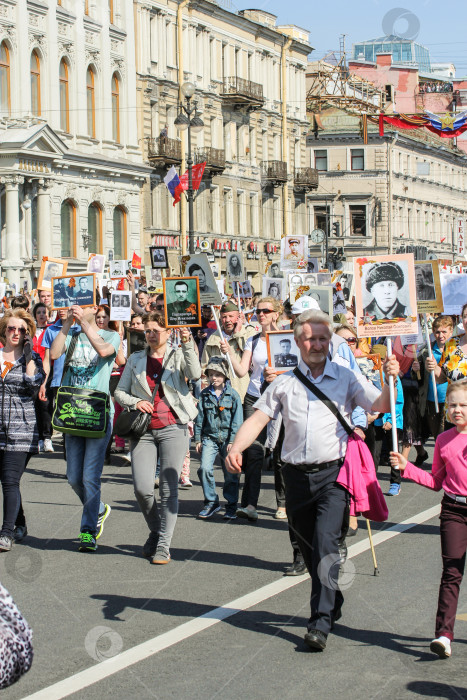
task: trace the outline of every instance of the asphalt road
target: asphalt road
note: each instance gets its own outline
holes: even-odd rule
[[[61,697],[91,700],[129,698],[188,699],[337,698],[344,694],[354,698],[393,700],[418,697],[467,699],[467,603],[464,584],[460,601],[453,654],[450,660],[440,660],[430,652],[441,566],[437,508],[442,496],[405,482],[400,497],[389,498],[389,522],[374,526],[377,559],[380,575],[375,578],[363,519],[357,537],[348,540],[350,557],[344,572],[344,613],[324,653],[311,653],[302,641],[309,612],[310,578],[291,578],[281,576],[292,556],[285,523],[273,519],[275,504],[272,474],[265,473],[257,523],[223,521],[221,512],[207,522],[195,519],[202,505],[202,492],[196,478],[196,460],[192,460],[193,489],[180,492],[180,512],[171,550],[173,561],[167,566],[151,566],[140,554],[148,532],[134,500],[129,465],[118,457],[104,471],[103,497],[113,507],[96,554],[79,554],[77,546],[81,509],[65,478],[65,465],[60,452],[33,458],[21,485],[30,534],[24,542],[0,557],[0,576],[34,630],[35,660],[29,674],[1,694],[7,700],[34,696],[46,700]],[[383,491],[388,489],[388,468],[380,474]],[[408,520],[407,529],[397,524]]]

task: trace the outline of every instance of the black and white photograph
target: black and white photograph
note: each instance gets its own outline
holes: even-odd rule
[[[283,299],[284,287],[284,280],[279,278],[263,277],[263,283],[262,292],[263,296],[268,297],[279,300]]]
[[[354,358],[355,359],[363,375],[366,379],[379,388],[382,388],[383,380],[381,355],[376,354],[367,355]]]
[[[308,258],[307,265],[307,272],[310,273],[317,273],[319,269],[319,264],[317,256],[312,258]]]
[[[332,283],[332,277],[331,273],[327,272],[318,272],[316,276],[318,285],[331,285]]]
[[[350,303],[352,299],[354,291],[354,277],[353,273],[346,272],[342,272],[336,281],[340,284],[344,298],[346,302]]]
[[[266,271],[267,277],[283,279],[285,274],[281,271],[280,267],[280,263],[281,262],[273,260]]]
[[[354,258],[354,271],[356,287],[355,291],[357,326],[359,337],[371,337],[380,334],[381,327],[384,323],[385,335],[408,335],[417,332],[417,312],[414,261],[413,254],[378,255],[370,259]]]
[[[289,371],[298,365],[300,358],[300,352],[296,344],[292,330],[284,331],[271,331],[266,334],[266,338],[268,358],[268,365],[279,373]]]
[[[417,309],[418,313],[438,313],[443,311],[443,299],[441,287],[439,268],[439,264],[437,260],[426,260],[420,261],[416,260],[414,263],[415,267],[415,278],[417,302]]]
[[[308,296],[314,299],[318,302],[321,311],[326,312],[332,319],[333,313],[333,289],[332,285],[324,286],[319,285],[317,286],[310,286],[303,296]]]
[[[51,282],[52,278],[62,276],[66,274],[68,263],[68,261],[48,257],[44,257],[41,264],[38,280],[37,288],[40,290],[51,290]]]
[[[144,270],[146,279],[146,284],[148,291],[160,293],[162,292],[162,270],[154,269],[150,266],[145,266]]]
[[[243,281],[245,276],[243,258],[241,253],[235,252],[228,252],[226,260],[226,266],[227,276],[230,282],[237,281]]]
[[[92,273],[87,274],[80,274],[72,276],[65,276],[52,279],[52,309],[66,308],[75,305],[83,307],[96,305],[96,276]]]
[[[127,354],[128,358],[133,352],[143,350],[147,347],[146,338],[144,331],[142,330],[127,329],[126,333],[127,345]]]
[[[110,308],[110,320],[117,321],[130,321],[132,312],[131,307],[131,291],[114,291],[111,293]]]
[[[125,278],[127,274],[130,269],[130,261],[126,260],[114,260],[109,262],[110,277],[113,279]]]
[[[154,269],[167,269],[168,267],[167,247],[151,246],[149,248],[150,252],[151,264]]]
[[[442,273],[440,276],[442,292],[444,304],[444,314],[453,314],[460,315],[464,303],[466,303],[467,297],[467,275],[456,273]]]
[[[210,262],[210,266],[215,279],[219,279],[220,275],[220,267],[219,263],[215,262]]]
[[[205,253],[201,253],[182,258],[182,266],[181,273],[189,277],[198,277],[199,281],[199,290],[201,303],[209,305],[221,305],[221,299],[217,288],[216,281],[211,268],[207,255]]]
[[[105,264],[106,260],[105,255],[95,254],[90,254],[88,260],[87,267],[87,271],[92,273],[101,274],[104,272]]]
[[[201,325],[201,307],[199,291],[199,278],[195,276],[193,277],[171,277],[163,279],[164,295],[165,318],[167,327],[197,327]]]
[[[246,280],[242,282],[235,281],[232,283],[233,287],[233,292],[235,296],[244,299],[251,298],[253,294],[250,281]]]
[[[339,282],[333,284],[333,315],[340,314],[345,314],[347,310],[345,301],[341,287]]]

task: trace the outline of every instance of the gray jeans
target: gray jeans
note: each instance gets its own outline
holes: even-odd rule
[[[182,467],[189,446],[189,435],[187,425],[174,424],[161,429],[149,431],[138,441],[130,441],[132,473],[136,498],[150,530],[159,535],[158,545],[169,549],[178,514],[178,483]],[[159,487],[160,507],[158,508],[154,493],[155,469],[158,457],[160,461]]]

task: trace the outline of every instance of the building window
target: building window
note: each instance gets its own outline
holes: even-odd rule
[[[0,103],[2,112],[6,112],[10,115],[10,60],[9,51],[4,41],[0,45]]]
[[[329,207],[323,206],[314,206],[314,228],[319,229],[325,232],[329,235],[330,231],[330,216]]]
[[[31,92],[31,110],[33,115],[37,116],[41,116],[41,97],[40,74],[40,61],[37,52],[34,50],[31,55],[30,66]]]
[[[114,241],[113,245],[114,249],[114,259],[126,259],[126,242],[127,218],[125,210],[121,207],[115,207],[113,215],[113,235]]]
[[[364,149],[351,149],[350,153],[351,155],[351,170],[356,171],[364,171]]]
[[[349,205],[350,225],[350,231],[351,235],[356,236],[366,236],[366,207],[362,205]]]
[[[110,23],[113,24],[114,24],[114,0],[109,0],[109,7]]]
[[[87,107],[87,125],[88,135],[93,138],[95,138],[95,76],[93,68],[89,66],[87,72],[86,85]]]
[[[119,79],[115,73],[112,77],[112,130],[113,140],[119,143],[120,141],[120,119],[119,108],[120,90]]]
[[[101,241],[102,239],[102,211],[100,207],[97,203],[92,203],[88,208],[88,233],[89,239],[88,252],[91,253],[100,254],[102,249]]]
[[[75,257],[76,225],[76,208],[73,202],[68,199],[61,204],[61,257],[67,258],[71,257]]]
[[[327,150],[314,150],[315,160],[315,166],[316,170],[323,172],[328,171],[328,163]]]
[[[68,134],[70,129],[69,116],[69,70],[65,59],[62,59],[60,63],[59,76],[60,107],[60,128]]]

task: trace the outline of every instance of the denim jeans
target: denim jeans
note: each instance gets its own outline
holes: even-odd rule
[[[219,498],[216,491],[216,485],[214,475],[214,462],[218,453],[220,456],[222,469],[224,474],[223,496],[227,502],[226,511],[230,513],[235,513],[237,506],[239,490],[239,475],[228,472],[225,466],[225,458],[227,454],[227,443],[221,443],[219,444],[206,437],[202,439],[202,450],[200,467],[198,469],[197,474],[203,489],[205,505],[219,505]]]
[[[112,430],[112,421],[108,420],[106,435],[102,438],[87,438],[70,435],[65,436],[67,471],[67,480],[83,504],[83,510],[80,530],[89,532],[95,535],[97,531],[97,522],[99,514],[104,509],[104,505],[101,501],[101,476],[104,464],[106,450]]]

